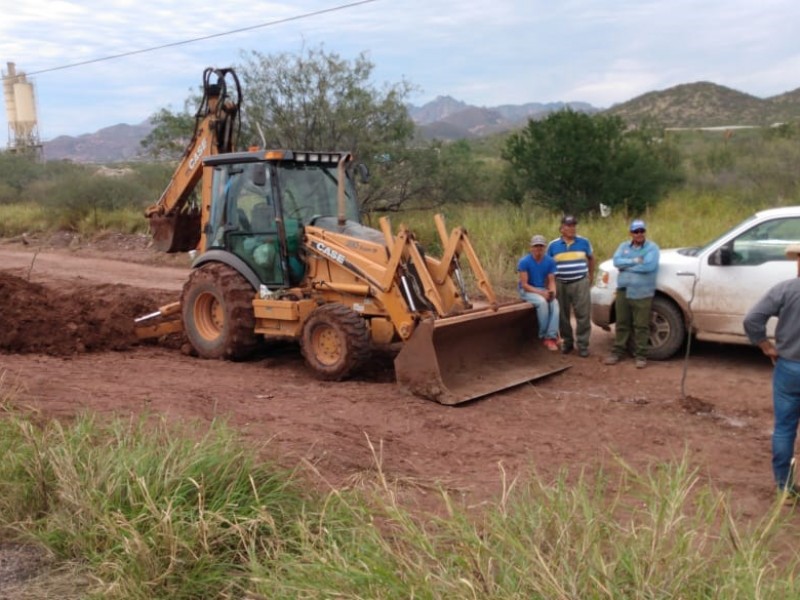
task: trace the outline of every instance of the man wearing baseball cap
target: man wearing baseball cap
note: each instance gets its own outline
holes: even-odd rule
[[[594,258],[592,246],[588,239],[577,235],[576,230],[578,221],[573,215],[566,215],[561,219],[560,237],[551,241],[547,249],[547,254],[555,259],[557,267],[556,278],[556,286],[560,312],[560,334],[563,342],[562,353],[569,354],[577,344],[579,356],[588,358],[591,329],[591,301],[590,296],[591,278],[594,273]],[[570,318],[574,311],[576,328],[574,335]]]
[[[656,281],[660,252],[658,245],[646,238],[646,223],[640,219],[634,219],[631,223],[629,229],[631,239],[620,244],[613,256],[613,264],[619,270],[615,300],[616,323],[615,328],[615,339],[611,354],[605,359],[604,364],[613,365],[618,363],[626,353],[630,336],[633,335],[635,365],[637,369],[646,367],[649,342],[651,308],[656,286]]]
[[[559,306],[556,300],[556,285],[555,281],[556,265],[555,261],[545,253],[547,242],[543,235],[534,235],[530,241],[530,252],[518,261],[518,291],[521,298],[535,306],[538,324],[538,336],[548,350],[555,351],[559,349],[558,342]]]
[[[786,257],[797,262],[798,277],[775,284],[750,310],[744,318],[744,329],[751,343],[758,346],[766,356],[772,360],[774,367],[772,382],[773,392],[774,425],[772,437],[772,465],[774,477],[780,496],[793,503],[800,499],[800,491],[795,484],[795,476],[793,466],[794,449],[800,415],[800,243],[792,243],[786,249]],[[771,317],[778,317],[774,342],[767,337],[766,326]]]

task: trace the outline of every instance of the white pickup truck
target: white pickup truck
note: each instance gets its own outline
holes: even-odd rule
[[[771,286],[783,280],[798,276],[796,261],[787,259],[784,252],[787,244],[800,242],[800,205],[760,211],[704,247],[661,250],[656,291],[652,310],[649,358],[663,360],[671,357],[681,348],[689,328],[696,339],[730,343],[748,344],[742,323],[745,314]],[[618,272],[609,259],[601,264],[591,291],[592,321],[607,331],[615,321],[614,300]],[[768,332],[773,335],[775,322],[772,318]]]

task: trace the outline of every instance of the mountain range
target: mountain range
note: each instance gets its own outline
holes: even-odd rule
[[[576,111],[593,113],[602,110],[584,102],[528,103],[521,105],[503,105],[489,108],[472,106],[448,96],[439,96],[434,100],[420,107],[408,106],[409,114],[417,126],[419,136],[425,139],[444,139],[448,140],[478,137],[499,133],[524,126],[529,119],[540,119],[552,112],[569,108]]]
[[[567,108],[580,112],[616,115],[631,123],[652,119],[667,127],[769,126],[775,123],[800,120],[800,88],[764,99],[709,82],[696,82],[672,87],[665,90],[649,92],[607,109],[597,108],[586,102],[527,103],[522,105],[503,105],[492,107],[477,107],[447,96],[441,96],[422,106],[408,106],[409,114],[416,124],[418,136],[423,139],[453,140],[475,138],[504,132],[524,127],[529,119],[540,119],[552,112]],[[44,143],[44,155],[47,160],[69,160],[88,163],[113,163],[140,159],[142,151],[140,142],[154,127],[146,121],[137,125],[120,124],[78,136],[60,136]]]

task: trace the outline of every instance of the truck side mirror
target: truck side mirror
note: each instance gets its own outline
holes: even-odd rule
[[[733,255],[732,244],[728,243],[720,247],[714,252],[713,252],[709,258],[709,264],[717,266],[727,266],[731,264]]]

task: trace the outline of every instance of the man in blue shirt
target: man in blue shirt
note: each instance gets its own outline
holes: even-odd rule
[[[653,242],[646,239],[646,226],[644,221],[635,218],[630,225],[631,240],[621,243],[613,255],[613,264],[619,271],[615,301],[616,324],[615,331],[615,340],[611,354],[603,361],[607,365],[613,365],[618,363],[626,352],[630,335],[633,334],[635,364],[636,368],[646,368],[649,341],[652,300],[655,294],[660,248]]]
[[[556,265],[555,261],[545,253],[547,242],[543,235],[535,235],[531,238],[529,254],[520,259],[517,269],[519,277],[518,288],[520,297],[534,306],[536,311],[539,331],[538,335],[548,350],[557,351],[558,345],[559,307],[556,298],[556,285],[555,281]]]
[[[577,219],[572,215],[563,216],[560,229],[561,237],[550,242],[546,253],[556,261],[557,268],[556,277],[556,289],[560,310],[559,327],[562,340],[562,353],[569,354],[576,344],[581,357],[589,357],[589,343],[591,331],[591,305],[590,294],[591,278],[594,273],[594,258],[591,244],[588,239],[576,235]],[[574,336],[570,318],[574,311],[576,322],[576,330]]]

